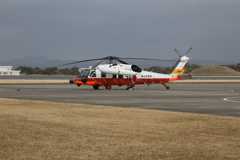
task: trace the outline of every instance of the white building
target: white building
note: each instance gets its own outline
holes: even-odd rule
[[[0,66],[0,76],[5,75],[14,75],[19,76],[21,71],[12,70],[12,67],[14,66]]]

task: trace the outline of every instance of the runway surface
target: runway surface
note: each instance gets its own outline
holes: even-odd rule
[[[0,84],[0,98],[26,99],[31,100],[38,100],[59,102],[74,103],[101,105],[124,107],[131,107],[147,109],[162,110],[184,112],[208,114],[240,117],[240,83],[168,83],[170,90],[166,90],[164,86],[157,84],[148,86],[146,85],[137,85],[133,91],[129,91],[125,90],[125,86],[119,87],[114,85],[112,90],[106,90],[101,86],[99,90],[95,90],[90,86],[85,86],[77,87],[76,85],[68,84]]]

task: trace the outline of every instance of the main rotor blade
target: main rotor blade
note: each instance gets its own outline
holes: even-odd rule
[[[100,60],[104,60],[102,59],[106,60],[103,58],[99,58],[97,59],[92,59],[79,61],[69,63],[60,65],[55,67],[58,67],[67,65],[74,64],[84,62],[93,61]]]
[[[119,59],[116,60],[124,64],[128,64],[128,63]]]
[[[190,49],[184,54],[187,55],[192,49],[192,47],[190,47]]]
[[[93,70],[95,68],[104,61],[106,60],[104,58],[103,60],[99,62],[93,66],[92,67]]]
[[[178,57],[182,57],[179,51],[175,48],[174,51],[180,56]]]
[[[180,60],[178,60],[172,67],[172,68],[176,68],[176,67],[178,64]]]
[[[101,60],[101,61],[94,65],[92,68],[95,68],[105,60],[116,60],[124,64],[128,64],[128,63],[122,60],[119,59],[131,59],[135,60],[133,59],[138,60],[153,60],[160,61],[164,61],[177,62],[173,60],[154,59],[148,58],[123,58],[111,56],[108,56],[108,57],[93,59],[78,61],[69,63],[56,66],[56,67],[60,67],[62,66],[74,64],[79,63],[91,61]]]
[[[175,62],[177,61],[171,60],[158,59],[144,58],[119,58],[122,59],[131,59],[135,60],[133,59],[138,60],[151,60],[162,61],[166,61]]]

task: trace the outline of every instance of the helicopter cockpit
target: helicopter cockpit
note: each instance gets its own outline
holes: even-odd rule
[[[85,78],[92,77],[92,78],[96,77],[100,77],[105,78],[106,77],[106,73],[97,71],[95,70],[83,69],[79,69],[80,74],[76,77],[79,78]]]
[[[87,69],[82,69],[84,70],[79,70],[80,74],[76,77],[80,78],[84,78],[88,77],[89,74],[91,70]]]
[[[82,69],[84,70],[79,70],[80,74],[76,77],[81,78],[94,77],[96,77],[96,70]]]

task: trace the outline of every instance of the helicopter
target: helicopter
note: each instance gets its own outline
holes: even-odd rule
[[[100,86],[104,86],[108,90],[112,90],[112,85],[116,85],[121,86],[125,85],[127,86],[126,90],[133,90],[135,85],[146,84],[148,85],[153,84],[160,84],[164,85],[167,90],[171,88],[165,83],[178,80],[189,79],[193,78],[188,74],[184,74],[185,69],[184,69],[187,64],[190,58],[186,56],[192,48],[191,48],[182,56],[176,48],[175,51],[179,56],[179,59],[176,63],[173,68],[174,68],[171,74],[164,74],[151,72],[142,70],[139,66],[133,64],[129,64],[121,59],[130,59],[145,60],[168,61],[173,61],[171,60],[156,59],[144,58],[123,58],[112,56],[101,58],[84,60],[56,66],[57,67],[73,64],[85,62],[90,61],[94,61],[101,60],[96,64],[87,68],[83,68],[79,69],[80,74],[76,78],[69,80],[69,84],[75,84],[79,87],[82,85],[88,85],[92,86],[96,91]],[[106,64],[101,64],[107,60],[109,62]],[[116,61],[121,62],[116,64]]]

